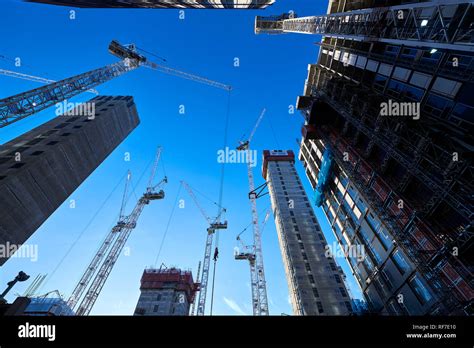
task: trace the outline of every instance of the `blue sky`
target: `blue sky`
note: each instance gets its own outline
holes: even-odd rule
[[[227,92],[205,85],[141,68],[97,87],[101,95],[133,95],[142,123],[34,234],[26,243],[39,245],[38,261],[15,258],[9,260],[0,270],[0,287],[22,270],[33,276],[48,273],[50,277],[40,290],[44,293],[57,289],[67,298],[103,239],[115,222],[119,211],[125,173],[130,168],[138,196],[147,182],[137,180],[153,157],[157,145],[163,145],[163,163],[157,176],[167,174],[166,199],[147,206],[126,245],[127,256],[123,252],[90,314],[132,315],[139,295],[139,280],[145,267],[153,266],[176,198],[184,199],[185,208],[175,210],[158,262],[195,271],[203,255],[207,224],[183,188],[177,197],[181,179],[217,201],[219,192],[220,165],[217,161],[217,152],[223,145]],[[257,185],[263,183],[260,171],[262,149],[274,148],[298,150],[297,141],[303,120],[299,113],[289,114],[289,107],[302,92],[308,64],[316,61],[319,37],[306,35],[254,35],[253,28],[255,15],[279,14],[293,10],[300,15],[324,13],[328,3],[311,0],[280,0],[264,11],[185,11],[185,20],[180,20],[178,10],[76,10],[76,19],[69,19],[69,8],[25,3],[15,0],[5,0],[0,6],[0,54],[8,58],[0,60],[0,68],[56,79],[70,76],[118,61],[106,51],[110,40],[116,39],[123,43],[132,43],[166,58],[171,66],[232,85],[228,146],[233,148],[244,135],[248,135],[262,109],[268,110],[251,145],[260,155],[254,173]],[[248,185],[245,164],[226,164],[223,206],[227,208],[228,230],[221,231],[219,241],[220,257],[217,267],[213,314],[251,314],[249,271],[247,263],[233,260],[235,238],[250,222],[250,208],[247,197]],[[285,276],[273,219],[269,219],[263,234],[263,250],[271,314],[291,313]],[[0,130],[0,144],[8,141],[54,117],[54,107]],[[38,87],[37,83],[0,76],[0,98]],[[335,239],[320,208],[316,208],[316,214],[330,244]],[[346,271],[353,295],[361,297],[344,259],[337,259]],[[299,160],[296,166],[310,198],[312,193]],[[30,281],[16,286],[7,299],[11,301],[16,293],[22,293]],[[258,200],[259,211],[263,212],[270,205],[268,196]],[[200,197],[202,204],[211,216],[216,210],[212,203]],[[85,101],[93,96],[86,93],[70,101]],[[21,58],[22,66],[16,68],[10,59]],[[242,236],[250,242],[252,238],[250,227]],[[111,197],[93,220],[102,203],[112,193]],[[124,152],[131,153],[131,162],[124,161]],[[131,211],[135,200],[133,195],[127,207]],[[69,199],[76,200],[76,208],[70,208]],[[185,115],[179,113],[179,105],[185,105]],[[239,58],[240,66],[234,67],[234,58]],[[206,313],[210,306],[209,294]]]

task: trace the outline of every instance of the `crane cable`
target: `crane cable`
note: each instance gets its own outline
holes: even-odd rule
[[[224,185],[225,167],[225,160],[221,165],[221,172],[219,192],[218,209],[219,209],[217,213],[219,217],[218,219],[220,222],[220,213],[222,208],[223,192]],[[223,150],[227,147],[228,138],[228,134],[230,109],[230,102],[231,92],[229,89],[228,93],[226,113],[224,131],[224,143]],[[210,311],[210,315],[212,315],[213,307],[214,296],[215,286],[215,277],[217,257],[214,260],[213,274],[212,281],[211,298]],[[218,250],[219,238],[219,229],[216,232],[216,241],[215,243],[216,251]]]
[[[38,291],[44,287],[57,271],[63,263],[72,250],[77,244],[84,234],[88,229],[94,221],[110,199],[124,179],[128,176],[128,169],[127,172],[121,177],[119,181],[103,202],[74,241],[53,270],[53,271],[48,277],[42,284],[38,290]],[[145,173],[153,161],[151,160],[144,169],[135,185],[132,185],[133,192],[129,194],[129,195],[125,202],[125,206],[134,192],[136,188],[142,180]],[[97,249],[98,250],[103,243],[107,237],[107,235],[105,235],[102,241]],[[114,222],[109,227],[109,231],[115,223]]]
[[[42,284],[38,290],[42,289],[47,282],[51,279],[63,263],[64,261],[71,252],[83,235],[88,229],[94,221],[110,199],[115,192],[121,184],[128,174],[128,170],[121,178],[106,198],[102,203],[88,222],[63,256],[46,280]],[[104,237],[104,241],[105,239],[107,237]]]
[[[180,183],[176,197],[166,226],[165,231],[162,238],[158,252],[155,260],[154,267],[155,269],[158,262],[159,257],[161,253],[164,242],[170,226],[178,201],[179,197],[182,187],[182,183]]]

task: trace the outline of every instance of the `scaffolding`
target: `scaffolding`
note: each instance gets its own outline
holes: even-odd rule
[[[375,97],[358,86],[359,94],[351,87],[351,81],[321,68],[317,85],[311,88],[313,99],[328,103],[346,120],[340,131],[325,124],[316,130],[309,123],[310,131],[305,130],[306,138],[320,138],[334,152],[334,159],[340,168],[344,170],[375,211],[382,219],[385,226],[395,238],[398,244],[414,261],[417,267],[427,278],[438,295],[439,302],[446,308],[456,311],[464,311],[464,308],[474,295],[472,288],[465,279],[472,279],[470,272],[461,261],[450,253],[452,245],[462,246],[472,240],[473,232],[469,223],[464,225],[462,229],[449,233],[452,235],[436,233],[423,222],[427,211],[434,210],[429,205],[425,212],[418,206],[413,208],[405,198],[403,209],[398,208],[397,204],[402,197],[397,191],[391,188],[379,174],[386,161],[386,157],[382,159],[380,167],[375,169],[363,158],[368,156],[357,148],[357,132],[365,134],[372,142],[387,151],[391,157],[407,164],[407,168],[418,175],[425,174],[418,165],[419,159],[415,159],[413,164],[407,163],[406,154],[398,150],[395,144],[386,141],[381,134],[381,117],[376,118],[380,121],[371,124],[368,119],[372,116],[370,102]],[[440,186],[443,194],[434,196],[428,203],[435,204],[448,199],[451,194],[448,190]],[[376,267],[368,277],[372,279],[381,275]],[[351,143],[349,137],[349,126],[354,130]],[[443,184],[434,182],[427,174],[427,179],[436,186]],[[355,99],[362,104],[359,110],[354,103]],[[464,216],[469,216],[469,206],[465,200],[468,213]],[[306,113],[307,124],[311,117]],[[348,154],[348,161],[341,160]],[[398,156],[392,156],[395,151]],[[450,295],[452,290],[455,296]]]
[[[372,8],[314,16],[298,17],[291,13],[280,16],[273,16],[267,17],[257,16],[255,23],[255,33],[292,33],[321,34],[331,37],[341,36],[358,40],[375,41],[419,47],[450,49],[474,52],[472,44],[474,32],[471,25],[472,7],[471,2],[452,0],[436,1],[404,4],[397,6]],[[458,23],[457,27],[451,24]]]

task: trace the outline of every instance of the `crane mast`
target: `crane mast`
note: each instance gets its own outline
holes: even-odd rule
[[[259,283],[257,271],[255,262],[256,258],[255,247],[254,245],[248,246],[243,245],[246,251],[242,252],[237,252],[234,256],[236,260],[246,260],[249,262],[250,272],[250,278],[252,301],[252,305],[253,315],[255,316],[259,315],[259,307],[260,309],[259,300],[259,293],[258,289]]]
[[[204,256],[202,266],[202,270],[200,288],[198,300],[198,305],[196,315],[200,316],[204,315],[207,293],[207,289],[210,265],[212,251],[213,237],[216,231],[220,229],[227,229],[227,221],[221,222],[219,221],[221,217],[225,212],[225,209],[220,207],[219,214],[215,219],[211,219],[199,203],[191,187],[186,182],[182,181],[182,185],[183,185],[203,216],[210,225],[207,229],[207,233]]]
[[[164,190],[156,191],[156,188],[167,182],[166,177],[153,187],[153,183],[158,163],[162,150],[159,146],[146,191],[138,200],[130,215],[123,217],[124,203],[126,198],[130,177],[130,173],[128,173],[120,213],[119,220],[109,233],[91,262],[84,273],[68,301],[68,305],[73,309],[82,297],[82,301],[78,307],[75,315],[88,315],[96,301],[116,262],[132,231],[136,226],[139,218],[145,206],[153,200],[164,199]],[[88,286],[87,292],[85,292]]]
[[[110,231],[94,256],[91,262],[73,291],[67,303],[70,308],[73,310],[77,303],[84,293],[87,286],[90,282],[93,276],[106,254],[116,237],[121,228],[124,224],[124,218],[123,213],[126,201],[126,198],[131,178],[131,173],[129,170],[127,174],[124,192],[123,194],[119,218],[117,223]]]
[[[56,80],[49,79],[37,76],[25,74],[13,71],[2,69],[0,69],[0,74],[2,75],[20,79],[46,84],[50,84],[56,82]],[[90,90],[86,91],[94,94],[97,95],[99,94],[97,90],[93,89],[89,89]]]
[[[252,289],[252,299],[254,315],[269,315],[265,275],[264,268],[262,247],[261,240],[261,235],[259,229],[258,216],[254,181],[252,165],[250,161],[251,156],[250,143],[264,115],[266,110],[263,109],[247,141],[242,142],[237,148],[238,151],[246,151],[247,157],[247,170],[249,185],[249,197],[251,208],[253,232],[253,240],[254,260],[249,259],[251,271]]]
[[[196,276],[196,283],[199,284],[200,284],[200,277],[201,265],[201,261],[199,261]],[[196,301],[193,301],[191,305],[190,315],[194,315],[195,309],[195,307]]]
[[[122,227],[118,237],[112,246],[107,256],[92,282],[90,287],[77,310],[76,315],[81,316],[89,314],[98,297],[120,254],[131,232],[135,227],[139,217],[145,205],[150,202],[142,197],[141,197],[127,220],[126,226]]]
[[[236,260],[247,260],[249,263],[251,281],[252,307],[254,316],[260,315],[259,312],[259,288],[258,290],[259,283],[257,270],[256,265],[256,258],[255,245],[251,245],[249,246],[244,244],[240,236],[247,229],[245,229],[237,236],[237,240],[240,241],[245,251],[241,252],[237,251],[234,256]],[[269,216],[270,211],[268,209],[260,230],[260,235],[262,235],[264,229]],[[250,224],[253,225],[253,222]]]
[[[0,100],[0,128],[25,118],[52,106],[57,103],[75,96],[123,74],[138,67],[138,64],[133,63],[129,60],[124,60],[113,64],[68,78],[25,92]]]

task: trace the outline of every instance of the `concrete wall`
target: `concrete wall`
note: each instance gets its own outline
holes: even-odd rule
[[[24,243],[41,225],[107,157],[128,135],[139,123],[137,111],[132,97],[111,97],[101,96],[88,101],[95,104],[95,118],[61,115],[18,137],[0,147],[0,245]],[[8,259],[0,258],[0,266]]]
[[[337,266],[332,258],[325,255],[327,243],[315,216],[312,208],[292,162],[275,162],[269,161],[266,180],[268,184],[276,226],[292,303],[293,311],[295,315],[347,315],[351,307],[350,298]]]
[[[184,316],[189,315],[189,304],[186,295],[184,291],[178,291],[174,289],[146,289],[142,290],[136,308],[134,315],[157,316]]]

